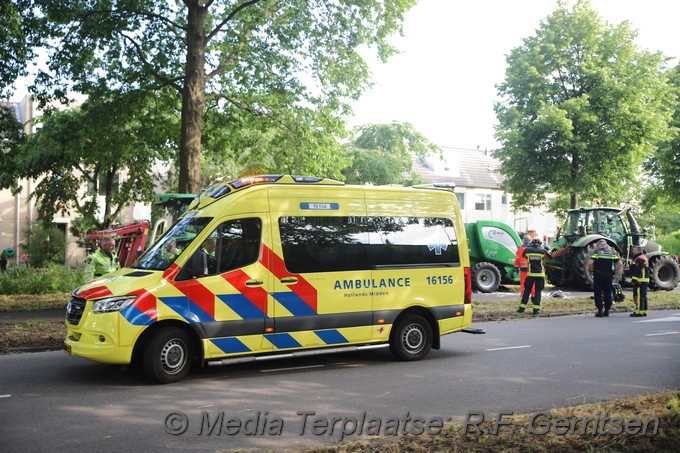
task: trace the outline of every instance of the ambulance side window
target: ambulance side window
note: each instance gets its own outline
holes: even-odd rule
[[[403,267],[422,266],[433,267],[460,265],[458,245],[455,229],[450,219],[442,218],[407,217],[370,217],[373,231],[370,235],[370,261],[373,267]]]
[[[217,273],[223,273],[232,270],[254,263],[259,259],[262,226],[260,218],[245,218],[226,222],[220,225],[217,229],[218,240],[217,267]]]
[[[258,218],[246,218],[244,219],[231,220],[221,224],[213,231],[179,274],[177,279],[180,280],[224,273],[256,262],[259,258],[262,227],[262,221]]]
[[[279,225],[285,266],[292,273],[322,272],[364,270],[380,267],[436,267],[460,265],[458,245],[455,229],[451,220],[443,218],[403,217],[336,217],[292,216],[279,218]]]
[[[292,216],[279,218],[279,225],[283,254],[286,268],[293,273],[324,272],[356,270],[368,269],[368,233],[366,229],[367,221],[365,217],[332,217]]]

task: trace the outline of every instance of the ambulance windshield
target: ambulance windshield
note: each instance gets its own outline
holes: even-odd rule
[[[168,268],[193,240],[210,222],[213,218],[205,217],[185,216],[171,227],[171,229],[146,251],[131,267],[136,269],[155,270],[164,270]]]

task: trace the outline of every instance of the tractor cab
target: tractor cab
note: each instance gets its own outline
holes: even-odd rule
[[[617,246],[620,251],[625,253],[628,247],[628,230],[621,215],[621,210],[617,208],[601,208],[583,208],[569,211],[564,225],[563,234],[567,239],[569,243],[575,243],[581,238],[595,234],[607,237],[613,243]]]

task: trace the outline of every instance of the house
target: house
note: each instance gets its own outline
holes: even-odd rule
[[[535,208],[528,212],[514,212],[511,207],[512,197],[499,188],[504,179],[500,171],[500,161],[487,151],[449,147],[441,147],[441,155],[413,156],[413,170],[425,183],[456,183],[455,192],[459,202],[464,222],[469,223],[481,220],[495,220],[511,225],[517,232],[528,232],[549,238],[555,238],[558,222],[556,217],[547,211],[547,198],[543,208]]]

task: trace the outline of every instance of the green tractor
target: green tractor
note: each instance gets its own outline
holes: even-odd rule
[[[550,249],[554,259],[546,261],[546,267],[548,282],[557,286],[572,286],[588,289],[592,289],[593,279],[587,267],[591,257],[596,249],[595,243],[604,237],[610,246],[616,250],[622,258],[623,266],[620,272],[615,277],[615,281],[623,281],[631,276],[632,245],[642,246],[649,261],[650,290],[673,290],[680,280],[680,267],[675,257],[666,252],[662,252],[659,244],[645,239],[646,231],[641,231],[630,210],[623,211],[617,208],[607,207],[569,209],[564,226],[555,242]]]
[[[471,265],[472,288],[483,293],[488,293],[497,291],[501,283],[519,284],[519,276],[514,270],[514,262],[516,253],[521,244],[520,238],[510,226],[501,222],[493,221],[480,221],[472,223],[465,224],[466,233],[468,240]]]
[[[167,193],[165,194],[156,194],[153,209],[153,218],[156,219],[153,224],[152,232],[149,238],[149,244],[153,244],[188,208],[191,203],[196,199],[196,194]]]

